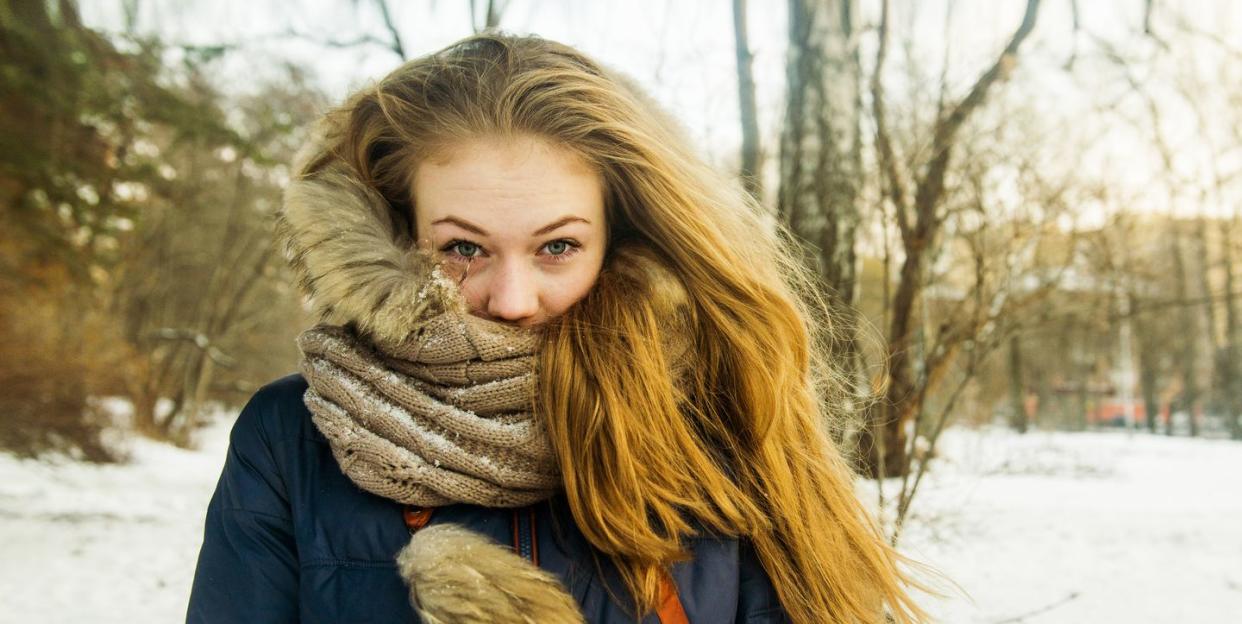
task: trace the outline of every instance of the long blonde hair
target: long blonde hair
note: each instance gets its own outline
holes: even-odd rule
[[[598,169],[605,183],[611,249],[634,249],[675,276],[684,291],[684,326],[694,358],[674,385],[663,345],[668,331],[665,304],[652,285],[608,263],[591,293],[548,325],[539,364],[539,408],[557,452],[569,506],[582,533],[616,564],[641,614],[655,608],[669,564],[687,557],[685,538],[700,531],[749,539],[794,622],[873,622],[888,614],[899,623],[925,619],[907,591],[911,579],[854,493],[852,473],[828,434],[828,423],[843,387],[821,354],[831,328],[800,255],[784,230],[733,183],[698,158],[673,122],[631,82],[567,46],[536,38],[489,33],[465,39],[435,54],[410,61],[330,115],[336,128],[329,157],[342,159],[389,201],[394,217],[412,229],[411,178],[417,161],[462,138],[534,134],[573,150]]]

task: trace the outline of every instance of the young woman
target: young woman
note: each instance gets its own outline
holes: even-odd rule
[[[826,324],[794,245],[734,184],[699,160],[674,125],[633,84],[569,47],[539,39],[485,33],[406,64],[326,117],[287,191],[280,229],[291,263],[323,323],[301,335],[302,371],[261,389],[239,416],[220,483],[211,503],[187,618],[193,622],[862,622],[922,620],[900,563],[853,493],[851,474],[826,432],[824,401],[838,386],[820,352]]]

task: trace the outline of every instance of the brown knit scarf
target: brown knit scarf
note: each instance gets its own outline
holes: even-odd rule
[[[435,316],[415,328],[404,341],[386,348],[363,339],[352,328],[320,325],[303,333],[297,340],[305,358],[300,368],[310,387],[304,399],[319,430],[325,435],[342,470],[360,487],[383,497],[417,506],[437,506],[461,502],[493,507],[520,507],[549,497],[559,483],[559,473],[544,428],[532,414],[536,334],[451,310]]]

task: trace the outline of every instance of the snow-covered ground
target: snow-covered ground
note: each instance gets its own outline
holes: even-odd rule
[[[1242,622],[1242,444],[1226,440],[1175,438],[1118,432],[1016,434],[1002,430],[978,431],[952,430],[942,438],[939,461],[915,501],[910,523],[901,544],[908,554],[938,568],[970,595],[926,604],[940,621],[956,624],[1045,623],[1125,623]]]
[[[1051,623],[1242,622],[1242,443],[1107,433],[1068,434],[951,430],[941,442],[941,456],[917,500],[901,547],[910,555],[938,568],[970,595],[925,603],[940,621],[956,624]],[[0,458],[0,622],[160,623],[182,621],[199,544],[204,510],[223,461],[229,423],[226,419],[204,432],[200,451],[184,451],[144,441],[133,441],[131,465],[101,467]]]
[[[200,450],[188,451],[138,438],[128,443],[133,462],[123,465],[95,466],[66,461],[51,463],[0,456],[0,622],[45,623],[153,624],[183,621],[203,526],[206,506],[222,467],[231,419],[223,418],[202,433]]]

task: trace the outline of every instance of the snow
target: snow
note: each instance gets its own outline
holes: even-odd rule
[[[946,431],[937,459],[916,500],[901,546],[905,553],[940,570],[969,594],[922,602],[940,621],[956,624],[1123,622],[1242,622],[1242,443],[1113,433],[1032,433],[1021,436],[1005,430]],[[0,570],[0,622],[182,622],[200,540],[205,508],[222,466],[231,419],[224,417],[202,433],[199,450],[181,450],[143,440],[130,441],[132,462],[116,466],[91,466],[69,461],[20,460],[0,453],[0,548],[6,563]],[[890,481],[885,492],[891,497],[897,487]]]
[[[1226,440],[1175,438],[1120,432],[1056,433],[1036,432],[1021,436],[1005,430],[950,430],[942,440],[938,458],[916,498],[901,546],[907,554],[939,569],[970,595],[950,594],[947,600],[923,602],[939,621],[955,623],[1208,622],[1242,622],[1242,444]]]
[[[231,419],[223,418],[201,432],[199,450],[185,450],[139,438],[127,441],[131,462],[123,465],[88,465],[61,458],[55,461],[20,460],[0,453],[0,549],[5,564],[0,568],[0,622],[33,622],[150,623],[183,621],[202,531],[206,506],[222,468]]]

